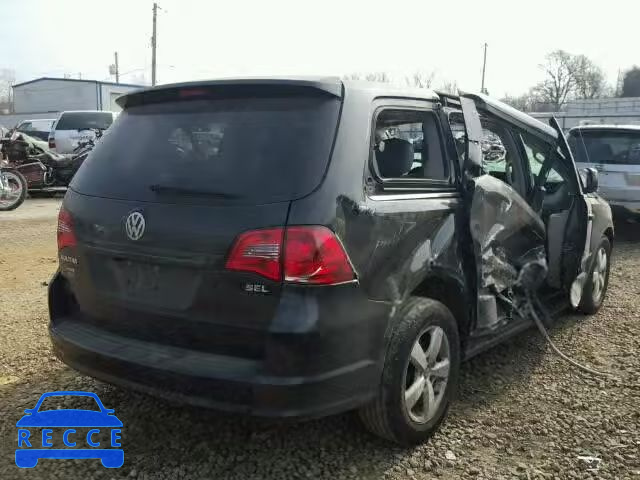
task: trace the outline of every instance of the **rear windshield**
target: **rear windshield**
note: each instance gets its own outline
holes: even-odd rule
[[[99,129],[107,129],[112,123],[113,117],[111,112],[68,112],[62,114],[56,126],[56,130],[75,130],[90,129],[94,128]]]
[[[640,165],[640,130],[636,131],[630,130],[615,131],[595,130],[575,130],[570,133],[569,141],[570,147],[574,155],[576,162],[585,163]]]
[[[81,193],[112,198],[162,202],[194,202],[223,201],[267,203],[294,199],[309,193],[320,183],[327,166],[336,130],[340,104],[337,98],[322,95],[310,97],[242,98],[175,101],[131,107],[122,112],[113,126],[104,136],[73,180],[72,188]]]

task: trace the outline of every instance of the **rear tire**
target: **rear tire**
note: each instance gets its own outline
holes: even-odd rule
[[[599,245],[594,254],[595,258],[587,279],[578,309],[584,313],[589,315],[594,314],[601,308],[605,298],[608,285],[611,261],[611,243],[607,237],[603,236]]]
[[[433,434],[445,418],[459,380],[460,348],[457,324],[451,312],[441,303],[431,299],[410,297],[397,312],[384,364],[381,382],[377,396],[371,403],[360,409],[359,416],[365,427],[374,434],[390,441],[404,445],[422,443]]]

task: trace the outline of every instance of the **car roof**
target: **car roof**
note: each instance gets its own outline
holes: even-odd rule
[[[517,125],[552,142],[558,141],[558,133],[554,128],[523,112],[514,108],[507,104],[484,94],[465,93],[464,96],[474,99],[477,105],[488,112],[493,114],[506,121]]]
[[[570,129],[569,132],[580,130],[605,130],[618,131],[622,130],[635,131],[640,131],[640,125],[635,125],[631,124],[627,125],[618,125],[596,124],[591,125],[587,125],[577,126]]]
[[[52,122],[56,120],[53,118],[45,118],[43,119],[25,119],[20,121],[20,123],[29,122],[37,122],[35,121],[48,122],[46,121]]]
[[[115,113],[111,111],[97,110],[68,110],[60,113],[60,116],[67,113],[107,113],[111,114]]]
[[[151,92],[184,88],[191,88],[234,85],[253,85],[257,86],[276,85],[307,87],[316,89],[340,98],[347,95],[352,91],[357,91],[361,94],[369,95],[373,98],[383,96],[421,99],[433,101],[440,99],[436,93],[428,89],[412,88],[400,86],[392,83],[350,80],[344,80],[338,77],[308,76],[293,76],[289,77],[255,77],[227,78],[177,83],[156,86],[131,92],[118,98],[117,103],[125,109],[130,99],[137,98]]]

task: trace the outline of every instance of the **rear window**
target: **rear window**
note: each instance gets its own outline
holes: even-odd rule
[[[113,198],[176,203],[185,202],[231,201],[245,203],[267,203],[294,199],[308,194],[320,183],[327,166],[337,125],[340,101],[333,96],[314,96],[186,100],[136,106],[126,109],[99,143],[73,180],[72,188],[80,193]]]
[[[107,129],[113,123],[113,117],[111,112],[68,112],[62,114],[56,126],[56,130],[75,130],[90,129],[94,128],[99,129]]]
[[[571,132],[569,139],[569,144],[575,158],[575,162],[586,163],[640,165],[640,130],[636,131],[629,130],[625,131],[585,130],[575,130]]]

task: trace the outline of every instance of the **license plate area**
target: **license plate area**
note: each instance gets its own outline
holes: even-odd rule
[[[105,256],[99,261],[97,266],[93,261],[92,275],[102,294],[115,300],[129,304],[137,304],[170,310],[187,310],[192,304],[202,280],[202,272],[188,266],[177,265],[173,263],[155,263],[119,257],[109,257]]]
[[[160,266],[131,261],[132,260],[123,260],[115,259],[116,264],[119,264],[117,269],[120,285],[124,293],[134,296],[145,295],[155,295],[159,291],[160,285]]]

